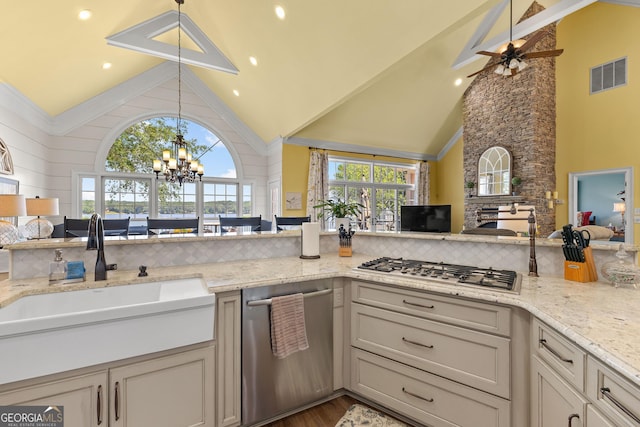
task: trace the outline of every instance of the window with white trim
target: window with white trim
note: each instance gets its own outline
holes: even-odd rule
[[[361,230],[389,231],[399,230],[400,212],[400,205],[415,204],[417,199],[416,190],[417,166],[413,164],[408,164],[363,160],[330,156],[328,160],[329,191],[328,198],[334,200],[346,200],[352,202],[360,203],[363,207],[357,218],[352,218],[352,222]],[[333,219],[327,219],[327,227],[334,228]]]

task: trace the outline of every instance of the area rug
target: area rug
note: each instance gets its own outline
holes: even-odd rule
[[[339,420],[335,427],[410,427],[406,424],[398,421],[390,417],[365,406],[358,404],[353,404],[347,411],[343,417]]]

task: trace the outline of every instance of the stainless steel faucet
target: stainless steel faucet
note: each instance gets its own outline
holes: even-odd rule
[[[88,229],[87,250],[97,250],[97,258],[95,268],[95,281],[107,280],[107,270],[116,270],[117,264],[107,264],[105,259],[104,248],[104,228],[102,218],[98,213],[94,213],[90,219]]]

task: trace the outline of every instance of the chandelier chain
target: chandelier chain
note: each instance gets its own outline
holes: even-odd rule
[[[181,132],[182,106],[182,77],[181,44],[181,20],[182,16],[181,9],[184,0],[175,0],[178,5],[178,56],[177,60],[178,64],[178,114],[176,122],[176,134],[175,141],[172,141],[172,150],[163,150],[162,155],[162,160],[154,160],[153,165],[153,170],[156,175],[156,180],[162,174],[167,182],[175,183],[176,181],[180,186],[184,182],[193,183],[197,178],[201,181],[204,174],[204,166],[197,161],[202,155],[198,158],[194,159],[187,149],[187,144]]]

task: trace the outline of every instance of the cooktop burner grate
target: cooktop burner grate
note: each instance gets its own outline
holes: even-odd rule
[[[383,257],[362,263],[356,268],[378,272],[434,280],[441,282],[450,282],[509,291],[516,291],[521,277],[515,271],[459,265],[426,261],[410,260],[398,258]]]

